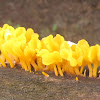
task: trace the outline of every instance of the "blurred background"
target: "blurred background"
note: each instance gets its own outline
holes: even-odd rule
[[[89,43],[91,45],[100,44],[100,1],[98,0],[0,0],[0,25],[1,27],[6,23],[16,28],[17,27],[21,26],[27,28],[33,28],[35,32],[39,34],[40,35],[40,39],[44,37],[50,35],[48,34],[53,34],[54,36],[57,34],[62,34],[60,35],[64,36],[65,40],[71,41],[76,43],[81,39],[86,39]]]

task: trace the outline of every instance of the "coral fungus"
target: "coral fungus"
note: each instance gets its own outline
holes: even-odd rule
[[[85,74],[87,70],[85,68],[86,65],[88,70],[89,68],[89,77],[97,77],[97,74],[99,74],[99,67],[98,67],[100,64],[100,45],[90,46],[89,45],[87,41],[83,39],[77,42],[79,43],[75,44],[76,43],[69,44],[72,42],[66,41],[65,41],[64,37],[58,34],[54,37],[52,36],[54,35],[50,35],[39,40],[39,35],[36,33],[30,28],[26,30],[24,27],[20,27],[15,29],[13,27],[6,24],[1,28],[0,29],[0,52],[1,50],[0,59],[0,64],[4,67],[6,67],[6,62],[10,64],[11,68],[15,68],[15,64],[19,64],[20,63],[23,70],[32,72],[32,67],[34,70],[35,71],[42,71],[42,74],[46,76],[50,76],[43,71],[53,71],[57,77],[58,75],[63,76],[64,76],[64,73],[70,73],[70,74],[86,76]]]

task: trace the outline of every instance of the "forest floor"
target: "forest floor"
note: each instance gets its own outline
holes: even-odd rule
[[[76,81],[75,78],[75,76],[69,75],[67,74],[63,77],[60,76],[56,77],[53,72],[46,72],[51,76],[47,77],[43,76],[41,72],[36,72],[35,74],[27,72],[23,71],[25,70],[17,69],[13,68],[13,69],[7,67],[7,68],[0,67],[0,100],[99,100],[100,98],[100,80],[95,78],[81,77],[78,76],[79,80],[80,81]]]

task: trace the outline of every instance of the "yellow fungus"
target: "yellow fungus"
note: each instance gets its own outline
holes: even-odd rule
[[[76,77],[75,80],[78,81],[79,81],[78,77]]]
[[[49,77],[49,75],[47,73],[43,72],[42,73],[44,76]]]
[[[87,66],[89,70],[89,77],[97,77],[97,73],[98,74],[100,73],[96,71],[100,65],[100,45],[98,44],[97,44],[93,46],[89,46],[88,42],[87,41],[83,39],[78,41],[78,43],[76,44],[71,45],[70,46],[69,41],[65,41],[64,37],[59,34],[57,34],[54,38],[53,35],[50,35],[39,40],[39,35],[36,33],[34,33],[34,30],[30,28],[27,29],[27,30],[23,27],[19,27],[15,29],[11,26],[7,24],[4,24],[3,27],[0,27],[0,66],[6,67],[6,63],[9,63],[11,68],[15,68],[15,64],[21,64],[22,69],[26,70],[24,71],[28,71],[31,73],[34,69],[35,73],[37,71],[43,71],[42,73],[43,75],[48,76],[44,71],[53,71],[57,77],[58,75],[63,76],[64,76],[64,73],[68,73],[73,74],[78,76],[82,75],[86,77],[86,69],[84,72],[84,67]],[[78,79],[78,77],[76,77],[76,82]]]
[[[84,71],[84,75],[83,73],[84,77],[86,77],[86,68]]]

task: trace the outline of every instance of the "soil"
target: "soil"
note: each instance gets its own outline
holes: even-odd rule
[[[100,44],[100,1],[98,0],[5,0],[0,0],[0,25],[2,28],[3,24],[7,23],[15,27],[19,26],[19,25],[23,27],[28,28],[30,27],[33,28],[35,32],[39,33],[40,37],[40,39],[51,34],[55,35],[59,33],[63,36],[64,36],[65,40],[71,41],[76,43],[81,39],[86,39],[89,43],[91,45]],[[0,70],[0,100],[53,100],[51,99],[58,100],[99,100],[100,98],[100,80],[92,78],[87,78],[79,77],[79,82],[75,81],[75,76],[69,75],[66,74],[65,77],[55,77],[55,76],[52,72],[48,72],[50,76],[49,78],[45,77],[40,73],[42,72],[38,72],[38,76],[36,73],[34,74],[18,69],[5,68],[1,67]]]
[[[57,78],[54,74],[55,73],[50,72],[46,72],[50,75],[50,77],[46,77],[41,74],[41,72],[36,72],[35,74],[27,72],[23,71],[25,70],[17,69],[5,68],[1,67],[0,70],[0,100],[53,100],[51,99],[58,100],[95,100],[93,99],[98,100],[100,99],[100,81],[99,79],[79,77],[79,81],[77,81],[75,80],[75,76],[65,74],[65,76],[63,77],[58,76]]]

